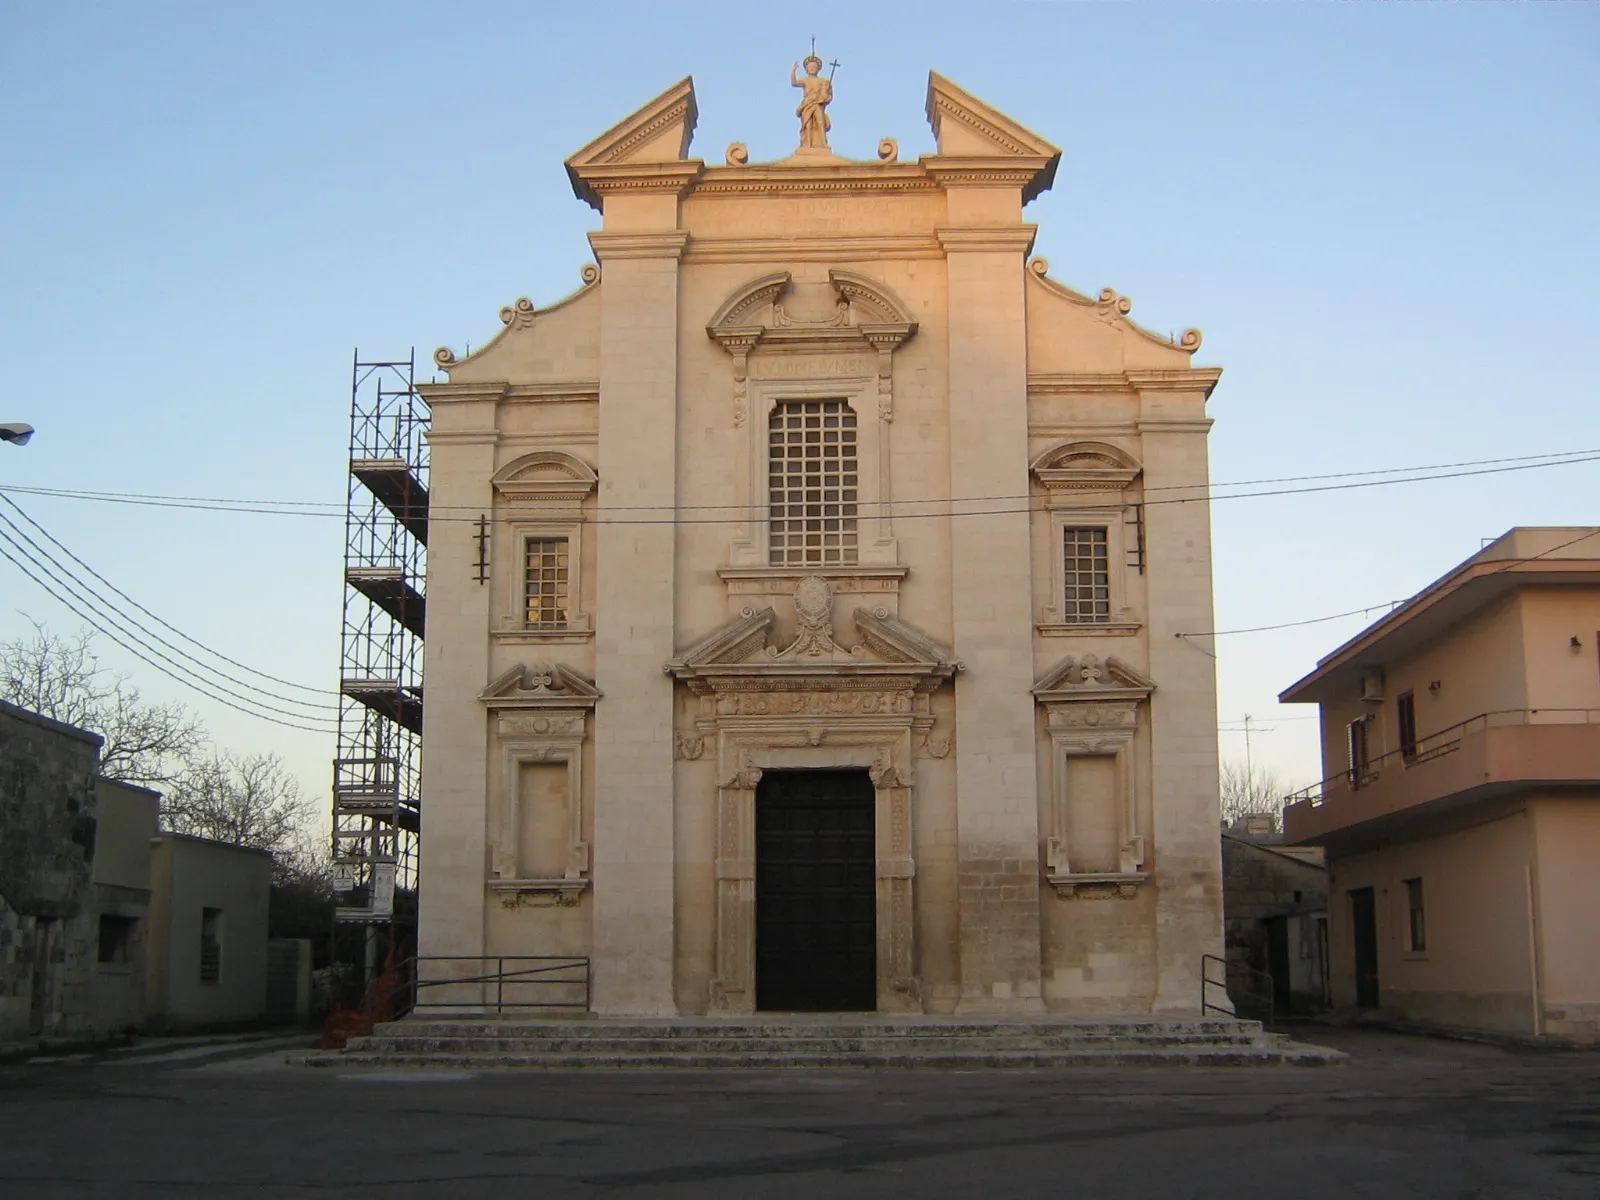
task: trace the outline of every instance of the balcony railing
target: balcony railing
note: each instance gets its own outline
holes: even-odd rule
[[[1316,809],[1336,796],[1370,787],[1386,773],[1402,768],[1407,769],[1455,754],[1467,738],[1497,727],[1540,725],[1600,725],[1600,709],[1542,708],[1530,709],[1496,710],[1480,714],[1420,738],[1413,744],[1351,766],[1285,798],[1285,806],[1304,802]]]

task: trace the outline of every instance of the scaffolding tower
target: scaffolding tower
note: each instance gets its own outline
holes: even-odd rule
[[[382,926],[390,926],[392,948],[397,926],[414,923],[420,805],[424,589],[428,512],[427,405],[414,387],[415,350],[408,360],[365,361],[355,352],[351,388],[351,423],[337,756],[333,765],[333,855],[336,889],[341,893],[335,928],[365,927],[367,975],[372,976]]]

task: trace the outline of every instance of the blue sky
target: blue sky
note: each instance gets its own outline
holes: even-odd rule
[[[680,77],[694,74],[701,112],[694,152],[712,163],[737,139],[759,160],[784,156],[796,140],[787,72],[815,34],[824,57],[839,59],[833,140],[839,153],[868,159],[886,134],[910,157],[933,148],[922,110],[927,69],[935,68],[1064,148],[1055,188],[1028,209],[1054,277],[1087,292],[1109,285],[1135,299],[1133,318],[1161,332],[1201,327],[1199,363],[1227,368],[1213,401],[1213,477],[1222,482],[1600,448],[1592,358],[1600,320],[1600,6],[1583,4],[1029,3],[815,6],[278,3],[274,5],[7,3],[0,7],[0,329],[8,382],[0,416],[39,427],[28,448],[0,446],[0,484],[342,503],[351,347],[379,356],[480,342],[500,329],[496,311],[522,294],[547,304],[576,288],[596,215],[570,195],[562,158]],[[1217,503],[1214,512],[1218,627],[1225,630],[1320,616],[1405,597],[1512,525],[1596,523],[1597,463],[1393,487]],[[245,663],[309,685],[335,686],[343,527],[338,522],[15,497],[84,560],[173,624]],[[1222,718],[1260,717],[1254,757],[1299,784],[1319,775],[1313,724],[1273,696],[1364,622],[1350,619],[1217,641]],[[195,700],[221,742],[247,750],[280,750],[314,794],[325,790],[332,739],[275,728]],[[0,638],[26,630],[23,612],[68,631],[78,622],[0,561]],[[106,647],[153,697],[192,697]],[[1242,738],[1222,732],[1224,756],[1242,757]]]

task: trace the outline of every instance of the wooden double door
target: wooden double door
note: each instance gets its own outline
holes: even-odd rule
[[[875,790],[866,770],[770,770],[764,773],[756,791],[756,1008],[763,1011],[871,1011],[877,1008]]]

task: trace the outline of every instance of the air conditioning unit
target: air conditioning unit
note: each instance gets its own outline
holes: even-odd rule
[[[1360,696],[1362,701],[1371,703],[1382,702],[1384,695],[1384,677],[1381,671],[1375,670],[1362,673],[1360,680]]]

